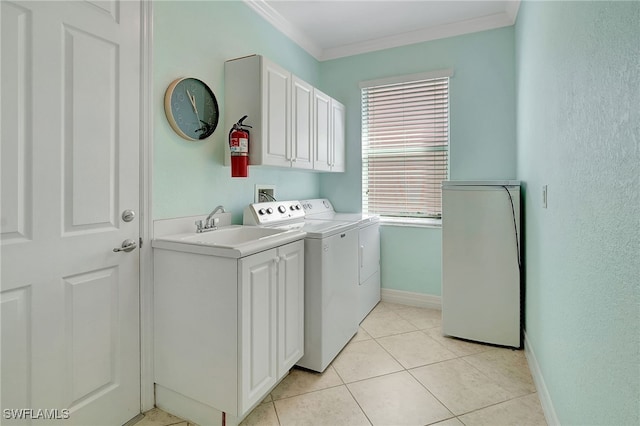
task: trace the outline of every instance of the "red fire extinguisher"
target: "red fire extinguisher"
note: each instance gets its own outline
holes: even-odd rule
[[[250,134],[247,128],[251,128],[251,126],[243,124],[243,122],[247,117],[245,114],[231,129],[229,135],[229,143],[231,159],[231,177],[247,177],[248,173],[249,147]]]

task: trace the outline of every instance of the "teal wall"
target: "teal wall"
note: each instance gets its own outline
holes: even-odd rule
[[[171,81],[179,77],[190,76],[199,78],[209,84],[217,98],[222,116],[225,105],[224,78],[224,62],[229,59],[256,53],[264,55],[314,85],[319,85],[319,63],[301,48],[271,26],[241,2],[159,1],[154,3],[153,31],[154,113],[154,151],[153,216],[157,219],[209,213],[216,205],[221,204],[234,214],[234,223],[241,223],[242,209],[254,200],[254,184],[276,184],[276,196],[282,199],[308,198],[319,195],[319,174],[263,167],[250,167],[248,179],[230,178],[230,167],[223,166],[224,145],[227,141],[228,128],[221,122],[213,135],[204,142],[189,142],[176,135],[167,122],[163,107],[164,92]]]
[[[392,226],[386,225],[381,227],[381,283],[384,288],[433,295],[441,296],[441,255],[442,233],[440,228],[417,228],[410,226]]]
[[[321,62],[320,67],[320,87],[346,105],[347,166],[344,174],[322,175],[320,182],[320,193],[333,201],[337,210],[361,211],[361,119],[359,82],[391,76],[424,72],[453,67],[454,74],[450,81],[450,178],[455,180],[474,179],[516,179],[516,146],[514,38],[514,27],[509,27]],[[381,268],[382,287],[433,295],[441,295],[441,228],[384,226],[381,235],[382,253]]]
[[[640,2],[526,2],[521,5],[516,27],[518,122],[518,176],[526,185],[525,197],[526,333],[537,359],[558,419],[562,425],[640,425],[640,93]],[[541,202],[541,185],[548,185],[548,209],[542,209]]]
[[[329,197],[343,211],[360,211],[360,81],[453,67],[451,83],[451,179],[521,179],[524,183],[526,298],[526,333],[542,372],[557,417],[563,425],[640,425],[640,169],[640,32],[640,2],[522,2],[516,26],[333,60],[319,63],[240,2],[154,1],[154,219],[208,213],[216,204],[225,204],[239,223],[242,209],[253,200],[254,183],[276,184],[279,198]],[[173,133],[165,119],[162,102],[166,85],[179,76],[195,76],[210,84],[224,110],[223,64],[226,59],[254,53],[266,56],[343,102],[347,108],[347,172],[336,175],[252,167],[249,179],[231,179],[229,168],[222,166],[226,130],[221,127],[205,142],[186,142]],[[384,226],[382,230],[382,279],[384,287],[440,296],[440,257],[441,231],[437,228]],[[541,209],[541,185],[549,185],[549,206]],[[241,29],[230,22],[243,22]]]

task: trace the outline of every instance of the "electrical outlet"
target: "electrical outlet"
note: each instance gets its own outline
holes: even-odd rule
[[[270,201],[276,201],[275,194],[275,185],[261,184],[256,184],[255,187],[254,202],[256,203]]]
[[[548,198],[548,187],[547,185],[543,185],[542,190],[542,207],[546,209],[547,208]]]

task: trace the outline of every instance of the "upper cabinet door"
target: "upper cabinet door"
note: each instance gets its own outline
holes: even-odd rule
[[[345,107],[339,102],[331,98],[332,134],[331,171],[336,172],[345,172],[345,167],[346,148],[345,139]]]
[[[314,104],[315,114],[314,133],[315,145],[313,161],[313,169],[321,171],[331,171],[331,138],[332,134],[331,125],[331,97],[316,89],[314,91]]]
[[[263,164],[268,165],[289,167],[292,155],[289,148],[290,138],[290,102],[291,74],[286,70],[263,58],[263,95],[262,99],[263,129]]]
[[[311,169],[313,166],[313,86],[295,76],[292,76],[292,96],[291,115],[292,127],[291,148],[292,154],[291,159],[293,167],[298,168]]]

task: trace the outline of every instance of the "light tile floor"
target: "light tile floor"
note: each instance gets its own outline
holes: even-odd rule
[[[468,425],[547,425],[523,352],[444,337],[441,333],[440,311],[381,302],[364,320],[358,332],[322,375],[295,368],[244,421],[241,425],[331,425],[437,425],[441,426]],[[136,426],[190,426],[187,422],[154,408]]]

